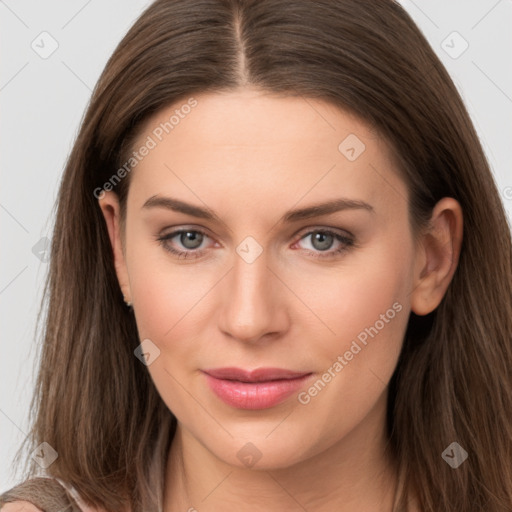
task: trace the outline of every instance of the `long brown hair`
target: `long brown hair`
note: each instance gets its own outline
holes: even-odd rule
[[[410,220],[416,234],[427,223],[435,203],[445,196],[459,200],[464,214],[464,239],[458,267],[441,305],[427,317],[411,315],[399,362],[390,384],[388,416],[389,443],[404,481],[395,511],[405,511],[412,490],[416,491],[423,512],[504,511],[512,510],[512,254],[510,228],[486,158],[465,107],[448,73],[408,14],[392,0],[157,0],[143,13],[113,53],[95,89],[61,181],[51,252],[51,262],[45,290],[47,307],[37,386],[33,399],[33,428],[27,441],[32,448],[47,441],[60,455],[46,472],[73,485],[84,499],[113,512],[129,505],[133,512],[157,510],[162,499],[163,467],[177,422],[161,399],[146,370],[133,353],[139,342],[134,316],[125,306],[115,273],[109,235],[94,191],[103,186],[129,157],[134,137],[147,119],[161,108],[204,92],[225,91],[249,84],[276,93],[323,99],[366,120],[389,144],[396,156],[397,168],[410,189]],[[453,470],[440,455],[454,441],[468,453],[468,460]],[[130,173],[114,187],[125,213]],[[35,464],[26,471],[26,476],[37,475]]]

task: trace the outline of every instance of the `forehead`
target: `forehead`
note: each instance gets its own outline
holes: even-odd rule
[[[247,88],[242,90],[194,95],[193,100],[186,98],[158,112],[146,122],[134,145],[134,151],[146,144],[152,147],[132,170],[130,195],[140,206],[151,195],[168,193],[174,196],[182,192],[189,199],[199,198],[222,207],[222,198],[241,201],[244,206],[261,204],[262,200],[271,204],[294,203],[301,197],[310,201],[342,196],[384,203],[406,197],[407,191],[397,172],[387,144],[369,125],[357,117],[324,101],[300,96],[281,96]]]

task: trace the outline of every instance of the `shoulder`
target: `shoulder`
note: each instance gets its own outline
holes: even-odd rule
[[[75,503],[71,501],[64,487],[55,479],[48,477],[34,477],[26,480],[9,489],[0,495],[0,512],[36,512],[68,510],[79,510]]]
[[[42,510],[30,502],[26,501],[20,500],[8,503],[0,507],[0,512],[43,512]]]
[[[17,485],[0,495],[0,512],[34,512],[57,511],[106,512],[102,509],[87,505],[81,498],[74,488],[62,481],[58,479],[47,477],[36,477],[25,481]]]

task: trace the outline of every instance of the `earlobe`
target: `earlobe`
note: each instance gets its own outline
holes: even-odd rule
[[[120,207],[118,197],[114,192],[110,191],[105,193],[97,200],[102,211],[106,224],[111,244],[115,268],[119,284],[124,297],[126,301],[131,303],[131,294],[129,284],[128,274],[126,264],[122,241],[120,221]]]
[[[429,314],[437,308],[442,300],[457,268],[462,245],[463,229],[463,217],[461,205],[454,198],[445,198],[438,202],[433,210],[429,227],[422,236],[417,250],[414,286],[411,295],[411,308],[414,313],[421,316]]]

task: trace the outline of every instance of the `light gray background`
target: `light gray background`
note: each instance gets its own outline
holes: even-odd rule
[[[2,392],[0,398],[0,493],[16,483],[10,464],[17,448],[28,430],[27,415],[34,377],[35,321],[47,267],[44,237],[50,238],[53,224],[52,209],[63,169],[92,89],[112,51],[135,19],[150,2],[141,0],[50,0],[43,2],[32,0],[0,0],[0,33],[2,52],[0,82],[1,111],[0,136],[1,151],[0,206],[1,241],[0,294],[2,355],[0,359],[0,381]],[[401,0],[420,27],[454,79],[464,99],[483,143],[510,218],[512,218],[512,140],[511,136],[512,114],[512,0]],[[57,45],[57,49],[49,56],[44,55]]]

